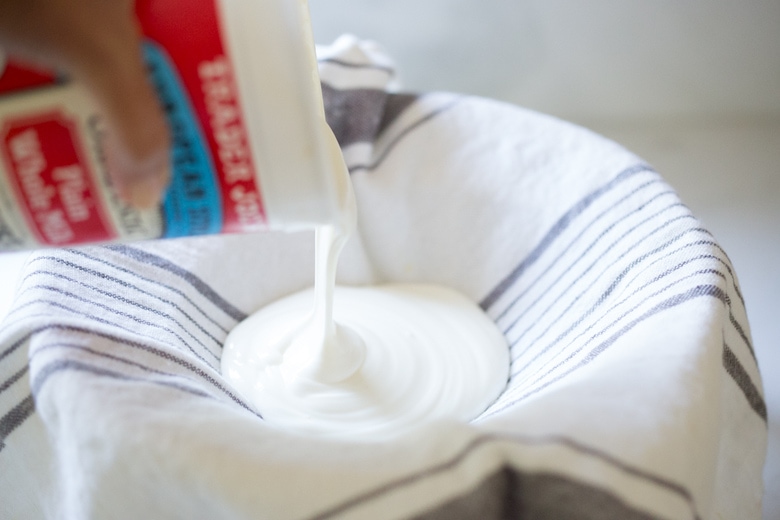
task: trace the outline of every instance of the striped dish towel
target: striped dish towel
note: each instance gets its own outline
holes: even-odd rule
[[[359,232],[347,246],[338,272],[341,284],[416,281],[450,285],[477,301],[499,326],[511,345],[511,378],[503,395],[472,423],[436,422],[393,442],[353,444],[300,438],[275,431],[219,374],[219,359],[225,335],[245,316],[269,302],[313,283],[312,233],[228,236],[38,252],[27,264],[14,305],[0,330],[0,518],[221,519],[507,519],[511,518],[634,519],[760,519],[761,475],[767,435],[766,409],[740,288],[726,254],[653,168],[619,146],[578,127],[522,109],[483,99],[439,93],[412,95],[395,92],[392,63],[372,44],[345,37],[319,52],[328,120],[338,137],[352,175],[359,208]]]

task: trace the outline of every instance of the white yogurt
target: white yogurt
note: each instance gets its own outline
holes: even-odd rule
[[[506,384],[508,361],[506,342],[491,320],[469,300],[455,291],[440,286],[399,284],[360,288],[338,287],[335,292],[334,307],[335,330],[324,342],[318,334],[313,334],[310,319],[313,294],[311,290],[298,293],[269,305],[243,322],[231,332],[225,347],[222,364],[223,373],[271,424],[297,432],[346,437],[383,438],[435,419],[448,418],[467,421],[477,416],[496,399]]]
[[[437,419],[472,420],[496,399],[506,384],[509,363],[507,343],[492,321],[475,304],[456,291],[441,286],[400,284],[365,287],[335,287],[335,272],[339,253],[355,226],[355,203],[347,173],[342,176],[342,221],[316,230],[315,288],[295,294],[268,305],[239,324],[227,337],[222,358],[222,372],[271,424],[292,432],[350,439],[381,440]]]

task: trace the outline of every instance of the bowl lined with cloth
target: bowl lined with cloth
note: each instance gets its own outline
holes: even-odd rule
[[[346,442],[289,435],[271,427],[219,374],[220,352],[227,333],[248,314],[278,298],[311,285],[313,276],[312,233],[221,236],[34,253],[25,268],[13,307],[0,329],[0,516],[4,518],[355,518],[760,518],[761,473],[766,445],[766,409],[740,288],[727,254],[653,168],[619,145],[572,124],[500,102],[449,93],[412,94],[397,91],[392,63],[375,43],[344,37],[318,51],[327,116],[349,167],[358,204],[358,232],[345,248],[339,268],[339,283],[424,282],[452,286],[479,304],[507,338],[512,363],[507,387],[497,401],[471,423],[432,422],[391,442]]]

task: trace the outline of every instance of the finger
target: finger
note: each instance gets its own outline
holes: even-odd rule
[[[169,148],[170,144],[168,128],[157,98],[150,85],[143,67],[126,64],[106,78],[101,78],[93,88],[106,90],[96,95],[100,100],[106,117],[108,132],[105,144],[108,166],[118,194],[127,201],[139,207],[151,207],[159,202],[170,177],[169,158]],[[133,58],[141,64],[140,55]]]

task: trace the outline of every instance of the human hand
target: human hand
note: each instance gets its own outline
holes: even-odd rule
[[[63,70],[88,88],[98,103],[107,124],[106,158],[113,183],[120,197],[137,207],[148,208],[159,203],[170,176],[169,150],[170,138],[167,124],[146,72],[141,50],[140,33],[133,11],[134,0],[0,0],[0,45],[10,56],[51,69]]]

